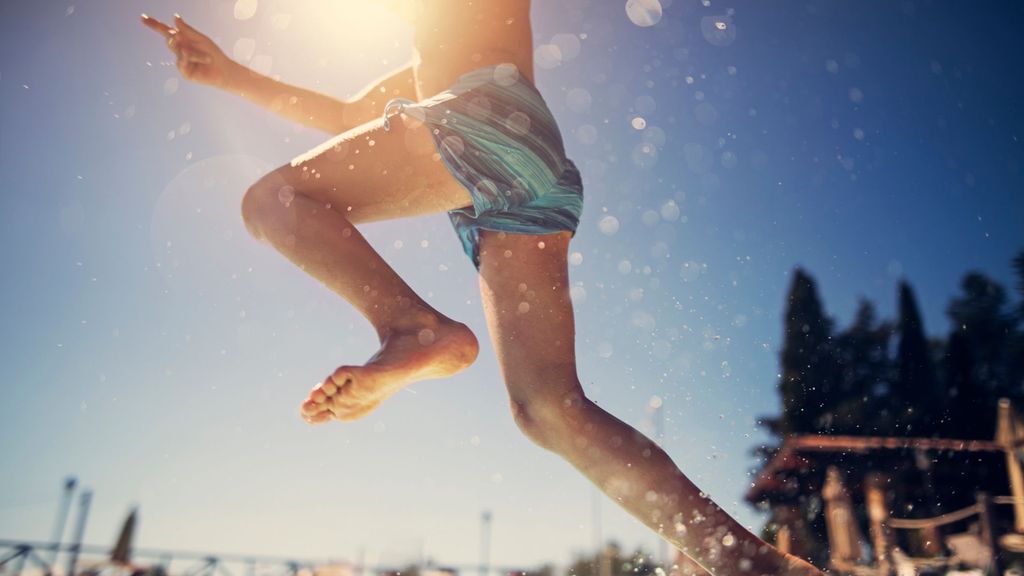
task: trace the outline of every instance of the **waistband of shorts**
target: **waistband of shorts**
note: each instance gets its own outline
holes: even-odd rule
[[[523,77],[518,67],[512,63],[499,63],[474,69],[459,76],[453,85],[446,90],[422,102],[429,102],[438,98],[450,98],[489,84],[499,87],[510,88],[516,86],[532,86],[528,79]],[[393,98],[386,103],[383,114],[384,126],[385,131],[390,131],[390,118],[395,115],[415,110],[420,103],[406,98]]]
[[[492,83],[498,86],[509,87],[518,84],[530,82],[522,74],[518,67],[512,63],[499,63],[478,68],[467,72],[459,76],[455,83],[447,91],[459,94],[488,83]]]

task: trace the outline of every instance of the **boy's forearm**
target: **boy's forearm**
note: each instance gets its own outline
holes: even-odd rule
[[[225,75],[224,82],[220,87],[227,92],[240,96],[285,118],[333,134],[338,134],[361,123],[363,121],[358,102],[346,102],[315,92],[287,84],[258,73],[238,63],[232,63]]]

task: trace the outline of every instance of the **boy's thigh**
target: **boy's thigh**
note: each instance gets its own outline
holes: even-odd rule
[[[390,130],[384,130],[382,119],[374,120],[334,137],[276,170],[271,176],[275,180],[292,187],[294,192],[317,200],[344,214],[352,222],[365,222],[446,211],[470,205],[472,201],[468,191],[456,181],[437,154],[428,126],[410,117],[403,115],[390,120]]]

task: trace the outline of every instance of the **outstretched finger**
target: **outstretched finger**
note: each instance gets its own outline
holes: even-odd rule
[[[175,23],[179,30],[189,34],[202,35],[201,33],[189,24],[183,19],[181,15],[176,13],[174,16],[175,20]]]
[[[144,25],[162,35],[168,39],[176,32],[173,28],[146,14],[141,14],[141,20]]]

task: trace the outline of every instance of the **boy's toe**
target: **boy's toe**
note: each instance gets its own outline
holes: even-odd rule
[[[329,379],[339,390],[343,388],[347,384],[353,380],[354,376],[350,370],[346,368],[339,368],[333,373]]]
[[[303,415],[303,419],[310,424],[321,424],[327,422],[332,419],[332,412],[325,410],[320,412],[312,415]]]
[[[326,407],[311,398],[303,402],[300,409],[301,413],[304,417],[311,416],[319,413],[328,411]]]

